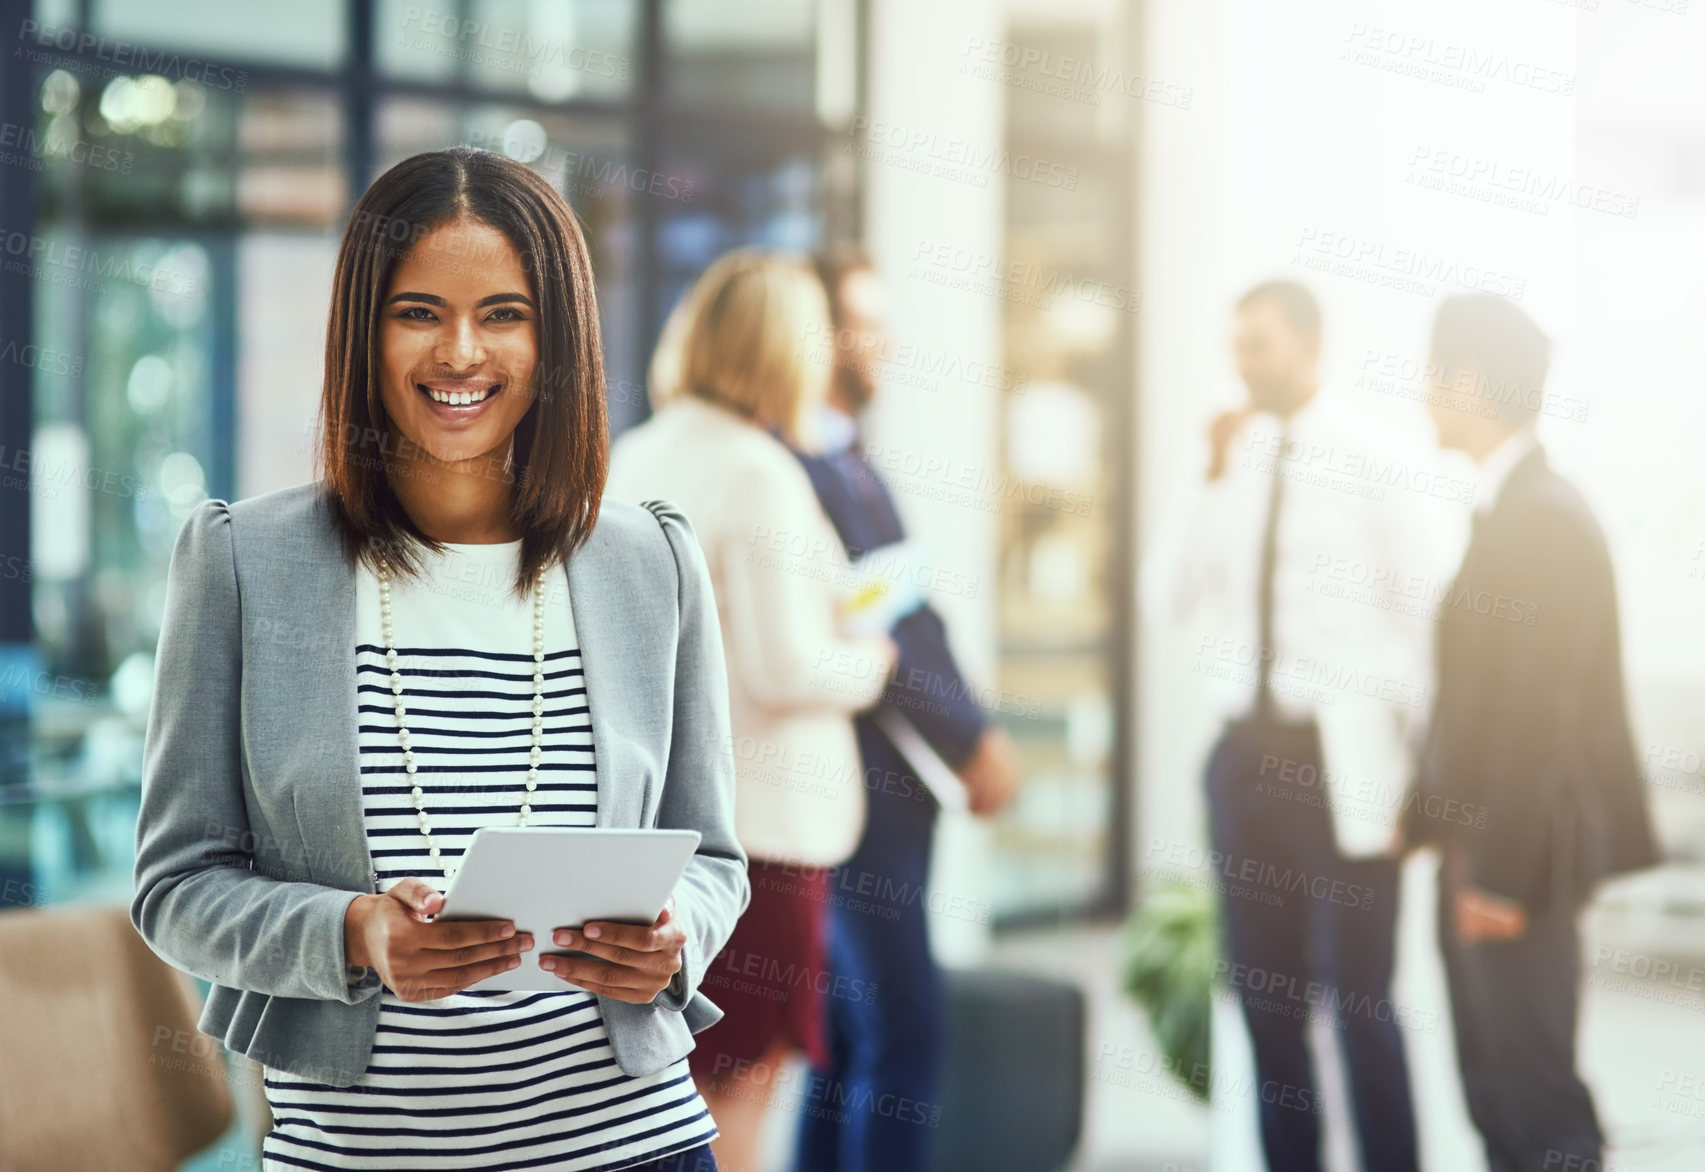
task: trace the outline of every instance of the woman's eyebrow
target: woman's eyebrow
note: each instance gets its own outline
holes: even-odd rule
[[[385,304],[393,304],[404,301],[419,302],[445,308],[448,303],[444,298],[430,293],[404,291],[397,293],[390,297]],[[533,299],[517,291],[488,295],[476,302],[476,308],[507,302],[520,302],[532,309]]]

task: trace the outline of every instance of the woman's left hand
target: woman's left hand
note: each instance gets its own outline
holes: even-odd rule
[[[594,921],[579,929],[556,929],[552,938],[556,946],[575,949],[596,958],[542,955],[539,963],[567,983],[608,998],[638,1004],[649,1003],[668,986],[682,966],[680,955],[686,940],[685,931],[674,921],[672,897],[655,922],[648,926]]]

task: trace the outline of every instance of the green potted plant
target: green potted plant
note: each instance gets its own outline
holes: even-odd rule
[[[1168,1070],[1202,1103],[1211,1099],[1211,1027],[1214,968],[1218,952],[1218,907],[1214,891],[1174,881],[1157,887],[1142,902],[1125,929],[1124,991],[1143,1006]]]

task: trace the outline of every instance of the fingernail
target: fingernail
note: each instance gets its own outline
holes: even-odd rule
[[[557,943],[564,945],[573,945],[575,941],[573,932],[569,930],[561,930],[556,935]]]
[[[554,971],[557,966],[556,960],[548,957],[541,959],[541,966],[548,970]]]
[[[516,967],[520,964],[520,956],[512,956],[508,963],[507,968],[512,969]]]
[[[515,930],[512,924],[506,924],[501,931],[501,936],[504,938],[508,938],[514,935]]]
[[[522,945],[522,951],[531,950],[535,944],[531,934],[527,934],[523,936]]]
[[[601,937],[601,931],[596,925],[591,926],[587,926],[584,930],[585,935],[590,938],[595,939]]]

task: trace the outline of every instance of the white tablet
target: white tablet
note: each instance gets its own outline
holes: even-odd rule
[[[699,832],[688,830],[535,827],[483,827],[476,831],[445,893],[445,904],[435,919],[512,919],[518,932],[532,932],[534,945],[517,968],[474,983],[468,990],[564,990],[572,987],[538,965],[541,955],[571,953],[552,943],[555,928],[576,928],[594,920],[650,925],[662,911],[701,840]]]

